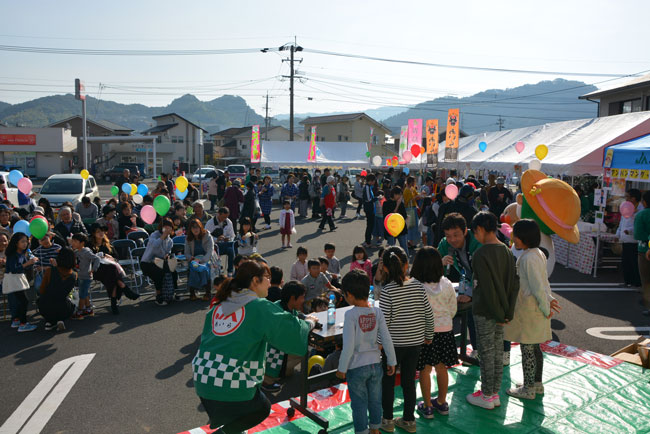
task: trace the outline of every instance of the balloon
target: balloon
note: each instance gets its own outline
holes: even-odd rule
[[[396,237],[401,233],[405,226],[405,221],[402,215],[398,213],[391,213],[386,216],[384,220],[384,225],[386,230],[391,236]]]
[[[159,195],[154,199],[153,206],[155,210],[158,214],[162,216],[166,215],[170,208],[170,200],[164,195]]]
[[[515,148],[518,153],[520,153],[524,150],[525,146],[525,145],[523,141],[519,141],[515,144]]]
[[[178,199],[183,200],[188,195],[188,191],[186,190],[182,192],[177,189],[175,189],[175,194]]]
[[[404,151],[402,155],[402,159],[407,163],[408,163],[412,160],[413,156],[412,152],[407,150],[405,151]]]
[[[450,200],[454,200],[457,196],[459,191],[458,192],[458,187],[454,184],[450,184],[445,187],[445,194]]]
[[[370,157],[371,153],[369,151],[367,152],[366,153],[366,157]]]
[[[308,363],[308,371],[307,369],[308,375],[307,373],[308,376],[311,371],[311,370],[314,365],[318,365],[322,367],[324,367],[324,365],[325,361],[323,357],[318,355],[314,355],[309,358]]]
[[[123,183],[122,187],[122,191],[127,194],[130,194],[131,190],[131,184],[127,183]]]
[[[499,229],[500,232],[509,239],[510,239],[513,231],[512,227],[507,223],[501,223],[501,225]]]
[[[485,152],[485,151],[487,147],[487,143],[485,141],[481,141],[479,144],[479,148],[481,152]]]
[[[380,156],[376,156],[372,158],[372,164],[375,166],[380,166],[382,162],[382,158]]]
[[[130,189],[131,187],[129,194],[130,196],[134,196],[137,192],[137,186],[134,184],[130,184]]]
[[[133,200],[135,204],[141,204],[143,200],[143,197],[139,194],[135,193],[137,194],[133,195]]]
[[[88,179],[89,175],[89,174],[88,170],[84,169],[82,170],[81,170],[80,174],[83,180],[84,178],[84,180]]]
[[[401,159],[398,163],[402,165],[406,165],[407,164],[405,160]]]
[[[137,193],[142,196],[144,197],[145,196],[148,194],[148,188],[146,184],[139,184],[137,188]]]
[[[17,186],[20,179],[23,178],[23,173],[18,170],[11,170],[9,174],[9,181],[15,186]]]
[[[387,159],[386,161],[386,165],[389,166],[392,164],[390,159]]]
[[[632,217],[634,215],[635,209],[634,205],[629,201],[624,201],[620,206],[619,208],[620,212],[623,217],[628,218]]]
[[[421,151],[421,147],[418,145],[413,145],[410,150],[412,155],[416,158],[420,155]]]
[[[18,220],[20,221],[16,222],[13,228],[13,233],[20,232],[26,234],[27,236],[31,236],[31,234],[29,228],[29,223],[25,220]]]
[[[531,160],[529,164],[529,169],[534,170],[541,170],[541,163],[539,160],[535,159],[533,160]]]
[[[22,177],[24,178],[19,179],[17,184],[18,190],[19,190],[24,194],[28,196],[32,188],[32,181],[28,178]]]
[[[188,181],[186,177],[184,176],[178,176],[180,177],[176,178],[175,184],[176,188],[180,191],[186,191],[188,185]]]
[[[49,228],[47,221],[43,218],[34,218],[29,224],[28,228],[31,233],[35,238],[40,240],[44,237],[47,232]]]
[[[648,242],[648,246],[650,247],[650,239]]]
[[[537,146],[535,150],[535,154],[540,161],[544,159],[547,156],[548,152],[548,148],[545,144],[541,144]]]
[[[398,165],[398,161],[397,159],[393,159],[392,162],[392,166],[395,167]]]
[[[111,195],[113,196],[117,196],[119,193],[119,188],[115,185],[111,187]]]
[[[392,160],[397,161],[399,159],[398,156],[394,156],[393,155]]]
[[[367,176],[367,172],[366,170],[362,170],[360,173],[360,174],[362,177],[366,177]]]
[[[404,167],[403,171],[407,176],[410,172],[410,171],[409,167]]]
[[[145,205],[141,210],[140,212],[140,216],[144,222],[148,224],[152,224],[155,221],[156,217],[156,211],[153,206],[149,205]],[[157,197],[161,197],[163,196],[159,196]]]

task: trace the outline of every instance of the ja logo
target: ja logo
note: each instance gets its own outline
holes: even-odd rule
[[[641,155],[638,159],[636,159],[635,163],[638,165],[644,164],[648,164],[648,161],[643,151]]]
[[[214,308],[212,319],[212,328],[213,334],[220,336],[224,336],[233,332],[243,323],[245,316],[245,308],[243,307],[227,315],[223,314],[221,303]]]

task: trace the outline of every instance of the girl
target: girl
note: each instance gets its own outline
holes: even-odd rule
[[[434,337],[431,345],[423,345],[418,364],[419,376],[423,402],[418,404],[418,411],[425,419],[433,419],[434,409],[443,415],[449,414],[449,407],[446,401],[448,386],[448,377],[447,368],[456,365],[458,361],[452,322],[457,310],[456,294],[452,284],[444,275],[442,260],[440,253],[433,247],[427,246],[418,250],[415,256],[410,276],[422,283],[434,313]],[[432,367],[435,367],[438,390],[438,397],[431,400],[431,375]]]
[[[248,217],[244,217],[240,222],[240,227],[239,234],[237,238],[238,244],[238,253],[244,256],[249,256],[257,252],[257,248],[256,247],[259,236],[253,232],[252,223]]]
[[[380,297],[380,307],[386,320],[396,353],[397,363],[401,368],[401,383],[404,399],[403,417],[393,420],[393,409],[395,376],[388,376],[385,356],[383,360],[384,374],[382,381],[382,405],[383,409],[382,430],[393,433],[395,425],[409,432],[417,432],[414,414],[416,400],[415,375],[422,343],[431,344],[434,333],[434,315],[422,284],[417,280],[407,278],[408,266],[408,257],[400,247],[392,246],[385,251],[382,260],[387,283],[382,289]]]
[[[27,332],[35,330],[37,326],[27,322],[27,316],[28,300],[26,296],[26,290],[30,287],[25,274],[25,268],[31,266],[39,260],[30,254],[27,249],[28,245],[28,238],[24,233],[16,232],[11,238],[5,252],[6,256],[6,268],[3,280],[3,294],[14,294],[16,305],[16,317],[12,318],[12,322],[18,321],[18,332]]]
[[[210,270],[211,269],[212,257],[215,253],[214,248],[214,242],[212,236],[206,232],[201,222],[197,219],[191,219],[188,225],[184,254],[189,264],[188,271],[188,284],[190,295],[190,300],[196,300],[197,297],[195,292],[197,288],[205,288],[205,293],[201,300],[207,301],[211,300],[210,291],[211,284],[210,279],[211,275]]]
[[[403,201],[402,190],[399,186],[394,186],[390,193],[390,198],[385,201],[382,207],[383,216],[385,217],[392,213],[400,213],[406,222],[402,231],[395,238],[387,233],[386,237],[388,245],[392,246],[395,245],[395,240],[397,237],[397,240],[408,256],[408,249],[407,238],[408,228],[407,230],[408,223],[407,212]]]
[[[290,280],[295,280],[300,281],[309,273],[307,262],[308,252],[306,248],[299,246],[296,252],[297,256],[297,260],[295,261],[291,268],[290,276]]]
[[[543,357],[539,344],[551,339],[551,332],[550,319],[553,315],[553,310],[559,313],[559,303],[552,297],[547,275],[546,257],[539,247],[541,234],[538,224],[534,220],[524,219],[515,223],[513,227],[513,239],[515,247],[524,251],[516,263],[520,286],[513,318],[504,328],[504,340],[519,342],[521,347],[524,384],[507,390],[509,395],[522,399],[535,399],[536,394],[544,394],[544,388],[542,383],[543,363]]]
[[[73,314],[75,310],[75,306],[69,298],[69,294],[75,286],[76,274],[73,270],[75,263],[75,253],[68,247],[64,247],[59,252],[56,258],[52,258],[52,267],[49,267],[45,270],[41,284],[39,288],[39,297],[37,303],[40,314],[46,319],[45,330],[52,330],[56,328],[59,332],[65,330],[64,320],[70,318]]]
[[[292,246],[290,242],[291,234],[295,232],[295,222],[294,213],[290,206],[292,205],[288,199],[283,202],[283,208],[280,213],[279,223],[280,225],[280,230],[282,241],[282,248],[291,248]],[[285,235],[287,238],[287,242],[285,247]]]
[[[356,245],[353,250],[353,260],[350,265],[350,271],[357,269],[361,269],[367,273],[370,282],[372,282],[372,264],[368,257],[367,253],[364,247],[360,245]]]

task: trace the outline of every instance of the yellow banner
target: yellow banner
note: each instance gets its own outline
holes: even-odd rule
[[[458,154],[459,130],[460,123],[459,120],[459,109],[449,109],[448,113],[446,133],[445,152],[445,161],[457,161]]]

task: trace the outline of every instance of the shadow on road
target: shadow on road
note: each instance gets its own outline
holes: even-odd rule
[[[198,335],[194,341],[190,344],[184,346],[178,351],[185,355],[174,363],[174,364],[156,373],[155,378],[161,380],[170,378],[183,371],[184,367],[191,362],[199,347],[201,335]],[[193,388],[193,383],[191,379],[187,382]]]

